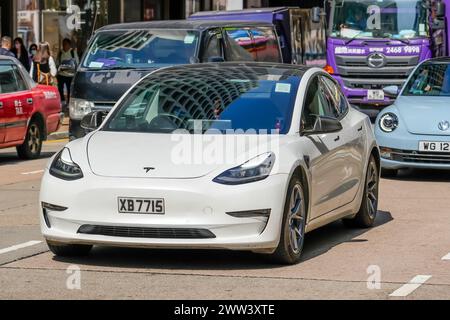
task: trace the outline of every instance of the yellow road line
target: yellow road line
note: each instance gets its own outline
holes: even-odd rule
[[[58,143],[65,142],[69,142],[69,139],[59,139],[61,140],[56,140],[46,141],[43,143],[48,144]]]

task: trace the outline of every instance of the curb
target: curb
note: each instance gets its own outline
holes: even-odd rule
[[[69,137],[69,132],[55,132],[57,133],[53,133],[48,136],[47,141],[51,141],[58,140],[68,139]]]

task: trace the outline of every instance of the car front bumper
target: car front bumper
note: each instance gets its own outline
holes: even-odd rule
[[[245,185],[231,186],[217,184],[204,178],[194,179],[144,179],[110,178],[87,176],[81,180],[68,182],[55,178],[46,172],[42,184],[40,201],[68,208],[62,212],[40,209],[41,230],[47,241],[71,244],[91,244],[98,245],[161,248],[210,248],[259,251],[269,251],[277,247],[279,240],[287,186],[288,175],[273,175],[265,180]],[[166,215],[152,215],[120,214],[118,208],[118,197],[143,198],[165,198]],[[194,230],[207,230],[213,234],[214,238],[146,238],[137,236],[129,237],[123,234],[123,228],[169,230],[187,229]],[[109,230],[116,228],[120,236],[79,233],[82,226],[101,226]],[[228,213],[270,209],[270,216],[242,217],[233,217]]]
[[[395,132],[389,134],[381,132],[380,128],[376,128],[376,135],[377,141],[380,147],[381,155],[381,162],[382,168],[389,169],[415,168],[434,169],[450,169],[450,153],[419,152],[419,141],[450,142],[450,136],[424,135],[416,135],[409,133],[405,133],[399,134]]]

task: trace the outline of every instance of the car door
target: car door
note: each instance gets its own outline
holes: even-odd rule
[[[28,122],[27,122],[33,107],[32,95],[17,67],[12,64],[0,65],[0,85],[2,94],[3,112],[4,143],[10,143],[22,140],[25,136]]]
[[[224,61],[222,45],[222,34],[220,29],[212,29],[207,32],[205,36],[201,61],[204,62],[217,62]]]
[[[319,76],[315,76],[309,83],[302,112],[301,127],[301,132],[308,132],[308,134],[304,134],[308,144],[314,146],[310,149],[310,169],[312,174],[311,187],[311,209],[310,221],[332,211],[344,204],[342,201],[342,177],[346,167],[345,161],[344,146],[342,138],[342,131],[330,133],[314,133],[313,128],[317,116],[321,116],[337,118],[328,101],[326,88]]]
[[[248,28],[240,27],[224,27],[225,43],[225,56],[227,61],[256,61],[257,57],[254,48],[254,42]]]
[[[328,103],[338,119],[339,119],[343,128],[339,135],[341,146],[340,156],[343,160],[336,177],[341,181],[341,186],[340,191],[339,202],[344,205],[353,201],[357,194],[363,175],[365,162],[364,159],[365,142],[363,134],[364,127],[364,117],[354,117],[349,111],[349,106],[345,97],[336,82],[329,77],[325,76],[320,77],[326,93]]]

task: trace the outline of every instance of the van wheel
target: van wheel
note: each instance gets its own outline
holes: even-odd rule
[[[378,206],[379,183],[379,179],[378,168],[374,157],[371,155],[368,166],[366,176],[365,186],[361,206],[356,216],[352,219],[343,219],[343,223],[348,227],[365,228],[369,228],[373,226],[377,214]]]
[[[54,255],[62,257],[71,257],[86,256],[89,254],[93,247],[92,245],[84,245],[64,244],[60,244],[53,242],[48,242],[47,240],[47,244],[50,250]]]
[[[280,242],[276,250],[272,255],[275,261],[284,264],[297,264],[300,260],[303,249],[305,233],[306,219],[306,203],[304,195],[304,189],[302,181],[299,177],[293,177],[289,185],[285,206],[281,230]]]
[[[26,136],[25,140],[23,144],[17,147],[17,151],[19,158],[27,160],[36,159],[40,156],[42,148],[43,139],[43,134],[41,129],[39,125],[36,121],[32,121],[28,127]]]

